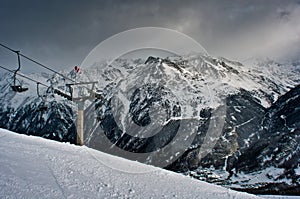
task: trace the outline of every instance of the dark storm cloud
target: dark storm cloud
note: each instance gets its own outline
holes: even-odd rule
[[[6,0],[0,0],[0,41],[16,49],[20,49],[23,53],[35,58],[48,65],[60,67],[70,67],[80,63],[94,46],[108,37],[121,31],[133,28],[149,26],[165,27],[178,30],[194,38],[200,43],[212,54],[237,59],[244,59],[254,56],[265,56],[276,58],[295,58],[299,53],[300,29],[299,25],[300,11],[299,2],[290,0],[248,1],[239,0],[229,1],[171,1],[127,1],[115,0],[99,1],[67,0],[63,1],[53,0],[28,0],[24,1]],[[9,58],[1,51],[0,59],[10,64]]]

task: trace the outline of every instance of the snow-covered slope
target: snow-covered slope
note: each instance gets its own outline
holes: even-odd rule
[[[207,198],[211,199],[226,198],[258,198],[256,196],[230,190],[219,186],[213,185],[186,177],[175,173],[112,156],[86,147],[80,147],[68,144],[51,141],[36,137],[30,137],[14,133],[0,128],[0,198],[189,198]],[[126,171],[129,167],[132,172],[125,172],[121,170],[116,170],[102,163],[103,161],[112,165],[117,164]]]

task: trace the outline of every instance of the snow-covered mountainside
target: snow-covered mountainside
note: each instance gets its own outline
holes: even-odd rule
[[[189,198],[209,198],[213,199],[224,198],[259,198],[253,195],[235,191],[186,177],[175,173],[110,155],[85,147],[78,147],[73,145],[46,140],[36,137],[30,137],[14,133],[0,128],[0,188],[0,198]],[[129,167],[133,172],[125,172],[121,170],[116,170],[104,164],[102,162],[121,165],[120,169]]]
[[[73,72],[65,74],[78,82],[98,81],[97,90],[103,97],[92,102],[87,102],[85,112],[85,146],[145,163],[162,167],[200,179],[230,187],[260,193],[299,193],[299,131],[300,127],[298,115],[300,105],[298,96],[300,79],[300,71],[299,64],[281,64],[268,60],[245,64],[225,59],[201,55],[192,55],[184,57],[176,57],[160,58],[150,57],[146,60],[138,59],[134,60],[118,59],[111,63],[107,62],[96,63],[89,68],[81,68],[81,75]],[[30,86],[30,91],[20,94],[9,92],[9,76],[1,77],[0,127],[10,129],[20,133],[36,135],[62,141],[74,142],[76,128],[74,124],[76,116],[76,104],[52,93],[52,89],[45,91],[47,98],[36,97],[34,84],[21,79],[25,85]],[[57,75],[51,76],[45,74],[32,76],[41,81],[51,83],[52,87],[67,92],[65,84],[70,82]],[[136,155],[131,156],[118,152],[119,148]],[[84,92],[84,88],[78,88],[79,92]],[[49,109],[42,110],[45,104]]]
[[[235,130],[235,139],[242,144],[245,140],[241,139],[244,133],[254,128],[254,133],[247,138],[246,145],[238,144],[242,146],[226,157],[223,169],[210,168],[205,164],[192,171],[188,171],[185,173],[200,179],[206,179],[207,181],[225,185],[238,190],[245,190],[254,193],[266,193],[266,192],[278,194],[299,194],[299,182],[300,178],[299,167],[300,144],[299,135],[300,131],[299,124],[300,120],[299,116],[300,98],[300,87],[297,86],[281,97],[269,108],[260,112],[261,115],[259,120],[260,124],[253,126],[254,122],[248,123],[242,128],[238,126]],[[248,115],[252,112],[242,110],[242,114]],[[209,158],[209,156],[203,159]]]

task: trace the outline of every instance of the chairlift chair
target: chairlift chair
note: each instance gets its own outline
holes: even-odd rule
[[[20,85],[15,85],[15,84],[12,86],[11,87],[14,92],[20,92],[18,93],[24,92],[28,90],[28,88],[25,88]]]
[[[13,78],[14,78],[14,83],[11,87],[14,92],[20,92],[18,93],[24,92],[28,90],[28,88],[24,87],[21,86],[21,84],[19,85],[16,84],[17,79],[16,76],[18,71],[20,70],[21,66],[20,55],[20,51],[16,51],[18,58],[18,68],[15,70]]]

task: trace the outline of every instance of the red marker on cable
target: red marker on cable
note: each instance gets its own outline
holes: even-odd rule
[[[75,66],[74,69],[76,72],[76,73],[81,74],[81,71],[79,67],[77,66]]]

